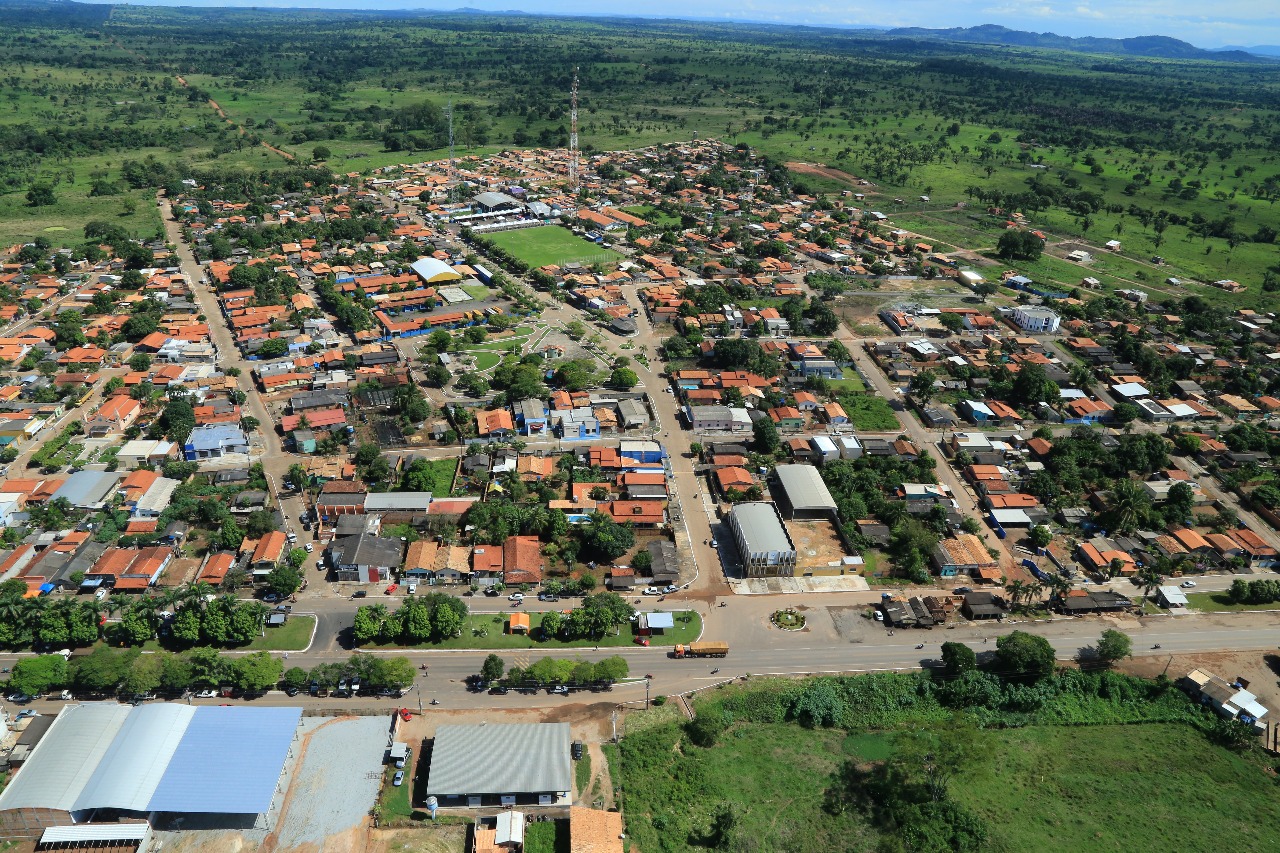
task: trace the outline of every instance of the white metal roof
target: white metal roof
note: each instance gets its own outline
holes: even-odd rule
[[[66,706],[14,778],[0,795],[0,811],[18,808],[45,808],[60,811],[72,811],[81,792],[89,781],[129,715],[130,706],[113,703],[92,703]]]
[[[70,826],[47,827],[41,836],[40,844],[62,843],[80,843],[122,841],[145,841],[150,828],[148,823],[99,823]]]
[[[437,728],[432,754],[427,794],[434,796],[533,793],[566,793],[572,790],[572,771],[569,751],[571,730],[567,723],[443,725]]]
[[[145,811],[196,711],[194,706],[164,703],[139,706],[130,713],[77,799],[75,809],[110,808],[132,811]]]

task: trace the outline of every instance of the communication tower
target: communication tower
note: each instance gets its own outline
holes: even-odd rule
[[[570,193],[576,193],[578,189],[579,176],[578,171],[579,164],[578,159],[578,70],[575,66],[571,92],[571,101],[569,149],[568,180]]]
[[[448,134],[449,150],[448,173],[451,178],[454,174],[454,164],[455,154],[454,131],[452,105],[452,98],[450,97],[447,103],[446,113],[448,122]]]

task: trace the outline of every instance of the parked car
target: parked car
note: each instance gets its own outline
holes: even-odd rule
[[[314,543],[309,542],[304,545],[304,550],[308,553],[312,553],[314,550]]]
[[[508,596],[508,600],[515,602],[521,602],[524,598],[524,594],[519,592],[515,592]]]
[[[660,595],[661,591],[658,587],[652,586],[648,586],[643,591],[643,595],[650,596]]]
[[[200,691],[195,694],[195,697],[203,699],[212,698],[216,698],[219,692],[209,689]]]
[[[354,599],[364,598],[368,595],[366,590],[358,590],[352,593],[351,598]]]
[[[972,588],[967,586],[962,586],[954,589],[954,594],[960,595],[972,592]]]
[[[32,718],[42,716],[39,712],[33,709],[27,709],[19,712],[14,719],[16,721],[28,718]]]
[[[505,695],[510,691],[507,687],[500,685],[495,685],[488,690],[491,695]]]
[[[710,541],[710,545],[713,549],[718,547],[718,543],[716,539],[712,538]]]
[[[404,773],[402,770],[396,772],[393,778],[392,785],[398,787],[403,784],[404,777]]]
[[[541,593],[537,596],[539,601],[554,602],[559,600],[559,596],[554,594],[546,593]]]
[[[398,713],[402,721],[409,721],[411,718],[411,714],[408,708],[400,708]]]
[[[412,595],[416,594],[417,586],[417,582],[408,582],[406,590],[408,595]]]
[[[675,585],[669,585],[662,589],[662,594],[670,594],[674,593],[678,591],[679,587]]]
[[[1197,582],[1193,580],[1185,580],[1179,585],[1183,588],[1193,588],[1197,586]]]
[[[287,696],[292,697],[297,695],[299,691],[297,687],[291,686],[285,688],[285,692]]]
[[[380,698],[396,697],[400,696],[399,692],[390,688],[381,688],[376,692],[376,696]]]
[[[570,691],[566,685],[557,685],[548,689],[548,693],[554,695],[569,695]]]
[[[10,694],[6,697],[9,702],[16,704],[24,704],[32,701],[32,697],[22,693],[15,692],[15,693]]]
[[[571,749],[571,756],[573,760],[579,760],[583,757],[584,751],[584,744],[580,741],[576,740],[572,742]]]
[[[406,760],[403,756],[395,759],[394,766],[399,769],[403,769],[406,765]]]
[[[385,593],[389,595],[394,593],[398,589],[399,585],[395,583],[391,583],[387,588]]]
[[[275,603],[281,600],[281,596],[274,592],[267,592],[262,596],[262,600],[267,603]]]

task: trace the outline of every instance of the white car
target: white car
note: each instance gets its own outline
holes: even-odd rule
[[[196,698],[206,699],[211,698],[217,698],[217,691],[211,690],[204,690],[195,694]]]
[[[314,543],[309,542],[305,544],[304,549],[307,553],[312,553],[314,550]]]
[[[1183,588],[1193,588],[1197,586],[1197,582],[1193,580],[1186,580],[1179,585]]]
[[[647,596],[660,595],[662,591],[657,587],[650,586],[644,589],[643,594]]]
[[[523,601],[524,597],[524,593],[517,592],[508,596],[508,600],[515,602]]]

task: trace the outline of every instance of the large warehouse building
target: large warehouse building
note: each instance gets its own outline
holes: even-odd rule
[[[771,493],[777,502],[781,513],[785,518],[796,520],[836,520],[836,504],[816,467],[802,464],[777,465],[774,473],[776,485],[771,487]]]
[[[67,704],[0,796],[0,838],[38,838],[49,828],[190,814],[215,815],[245,826],[254,826],[270,809],[301,720],[301,708],[194,706],[170,703],[133,706],[110,703]],[[79,827],[77,836],[87,841],[88,826]]]
[[[563,723],[443,725],[437,729],[431,753],[427,795],[438,799],[440,806],[473,807],[536,805],[547,806],[567,806],[571,802],[573,779],[570,754],[570,725]]]
[[[741,502],[733,507],[729,519],[731,528],[748,577],[793,577],[796,571],[797,551],[778,513],[776,506],[770,502]]]

